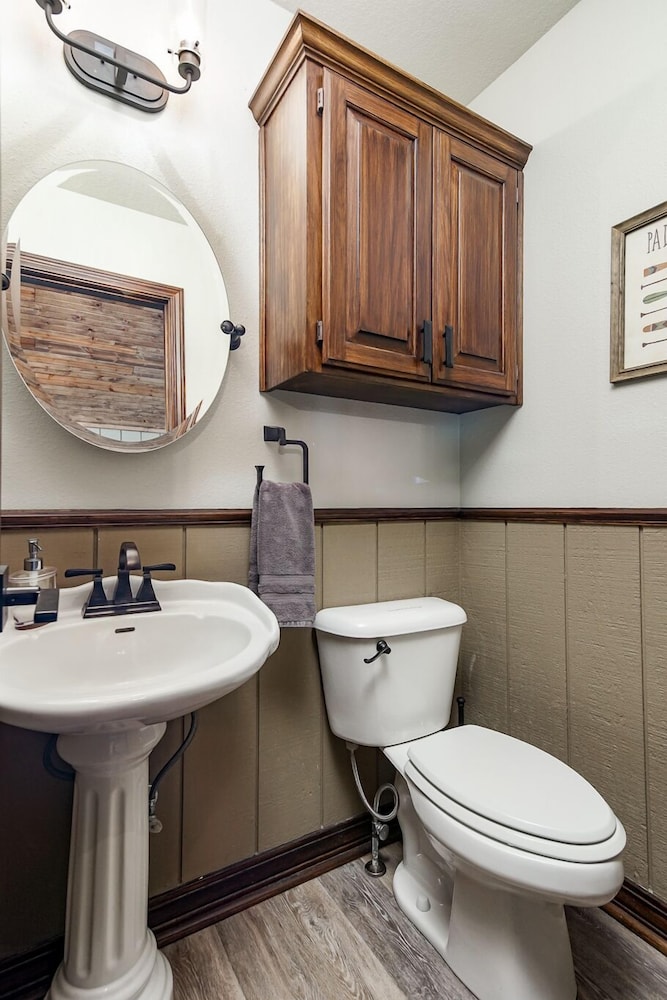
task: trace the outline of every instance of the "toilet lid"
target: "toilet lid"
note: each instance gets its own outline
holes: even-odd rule
[[[616,817],[601,795],[580,775],[558,759],[531,745],[499,732],[471,725],[467,725],[434,734],[410,745],[408,756],[413,766],[432,785],[450,799],[472,812],[510,829],[565,844],[582,845],[599,843],[611,837],[617,826]]]

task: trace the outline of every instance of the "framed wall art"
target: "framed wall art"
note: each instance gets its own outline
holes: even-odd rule
[[[612,227],[610,381],[614,383],[650,375],[667,374],[667,201]]]

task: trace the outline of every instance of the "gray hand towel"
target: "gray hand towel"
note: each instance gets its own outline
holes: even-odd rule
[[[307,484],[262,481],[255,490],[252,515],[249,568],[249,586],[275,614],[281,627],[307,627],[313,625],[315,614],[314,580],[315,566],[314,519],[311,490]]]

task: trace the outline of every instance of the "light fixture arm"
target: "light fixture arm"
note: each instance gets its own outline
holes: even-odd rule
[[[48,27],[64,45],[68,68],[83,82],[94,89],[99,89],[111,96],[147,110],[160,110],[166,102],[165,94],[159,106],[153,107],[145,106],[143,99],[139,103],[127,99],[126,83],[129,77],[140,80],[163,91],[178,94],[183,94],[189,91],[193,81],[200,79],[200,63],[199,42],[191,42],[181,41],[179,47],[175,50],[179,58],[178,71],[185,81],[181,87],[168,83],[156,65],[138,54],[125,50],[127,55],[131,57],[131,64],[112,55],[106,40],[87,32],[73,32],[68,35],[59,30],[53,19],[53,15],[61,13],[63,8],[62,0],[35,0],[44,11]],[[72,67],[71,48],[97,60],[99,64],[113,66],[116,71],[112,87],[119,92],[115,95],[108,87],[97,87],[93,79],[85,79]],[[95,48],[76,37],[81,34],[88,39],[102,43],[100,48]],[[147,72],[142,68],[143,64],[154,69],[159,76]]]

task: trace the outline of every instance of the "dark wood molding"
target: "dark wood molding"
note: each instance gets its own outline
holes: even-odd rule
[[[623,525],[640,526],[667,526],[667,508],[589,508],[579,507],[557,508],[517,508],[461,508],[458,515],[462,520],[538,523],[601,525],[619,526]]]
[[[316,508],[315,513],[315,522],[321,524],[334,523],[338,524],[374,521],[430,521],[453,520],[458,519],[461,511],[457,508]]]
[[[177,525],[183,526],[232,525],[250,525],[251,509],[196,509],[94,510],[6,510],[0,513],[0,527],[9,530],[33,530],[80,528],[139,527]],[[316,524],[335,523],[351,523],[375,521],[433,521],[459,518],[459,508],[320,508],[315,510],[315,520]]]
[[[663,954],[667,956],[667,903],[633,882],[625,880],[624,885],[614,899],[602,909],[608,913],[642,939],[646,941]]]
[[[163,526],[172,525],[190,526],[224,524],[250,524],[251,509],[164,509],[113,509],[105,510],[83,509],[43,510],[5,510],[0,513],[0,527],[7,530],[88,528],[133,527]]]
[[[338,524],[383,521],[438,521],[449,520],[598,525],[653,527],[667,526],[667,508],[420,508],[379,507],[375,508],[316,508],[314,517],[317,524]],[[250,525],[251,509],[188,509],[44,510],[5,510],[0,513],[0,526],[7,530],[43,530],[47,529],[171,526]]]
[[[319,830],[293,841],[236,863],[226,868],[184,884],[152,898],[149,902],[148,921],[161,948],[239,911],[333,869],[368,852],[370,847],[370,819],[365,813],[331,827]],[[26,954],[0,962],[0,996],[5,1000],[42,1000],[63,954],[63,939],[58,938]],[[390,824],[390,842],[399,839],[398,823]]]

